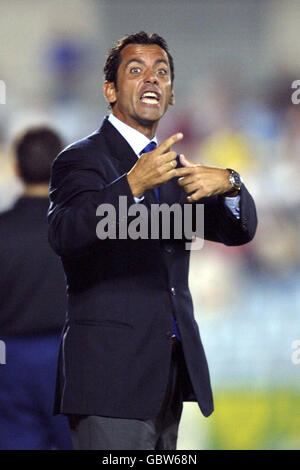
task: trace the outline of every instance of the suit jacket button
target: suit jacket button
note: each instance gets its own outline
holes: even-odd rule
[[[171,289],[170,289],[173,296],[177,295],[176,294],[176,290],[175,287],[171,287]]]
[[[165,248],[164,248],[166,252],[170,254],[171,253],[173,252],[173,248],[169,245],[165,245]]]

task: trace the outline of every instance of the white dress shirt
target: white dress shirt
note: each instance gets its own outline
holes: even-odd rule
[[[153,139],[149,140],[146,136],[130,126],[126,124],[117,118],[111,113],[108,119],[112,125],[116,128],[125,140],[126,140],[139,159],[141,151],[152,141],[157,143],[156,135]],[[240,218],[240,209],[239,205],[240,199],[240,195],[233,197],[225,197],[224,200],[226,205],[230,209],[234,216],[238,219]],[[143,196],[139,198],[134,197],[135,202],[139,202],[143,200]]]

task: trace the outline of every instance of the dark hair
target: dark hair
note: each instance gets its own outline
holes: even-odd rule
[[[121,52],[126,46],[130,44],[153,45],[157,45],[163,49],[166,53],[168,57],[170,67],[171,75],[171,81],[174,82],[174,66],[173,59],[171,55],[166,41],[160,36],[154,33],[150,35],[143,31],[142,31],[126,36],[121,39],[109,50],[105,64],[104,69],[104,79],[115,84],[117,88],[117,74],[119,66],[121,62]]]
[[[50,179],[51,167],[54,159],[64,146],[59,135],[54,131],[47,127],[36,127],[27,130],[15,139],[14,148],[15,156],[17,160],[21,178],[25,183],[29,184],[48,183]]]

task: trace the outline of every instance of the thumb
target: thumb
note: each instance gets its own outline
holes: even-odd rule
[[[182,153],[180,156],[180,160],[181,164],[185,167],[191,167],[198,166],[195,163],[191,162],[188,160],[186,158]]]

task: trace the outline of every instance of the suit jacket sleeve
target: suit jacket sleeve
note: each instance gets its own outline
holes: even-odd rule
[[[48,214],[49,228],[49,242],[56,253],[61,256],[72,256],[80,254],[99,241],[96,234],[96,226],[100,219],[96,214],[97,207],[101,204],[110,203],[116,210],[116,224],[119,220],[119,195],[127,196],[127,205],[134,204],[134,200],[127,180],[126,173],[118,177],[113,181],[108,183],[105,173],[105,168],[92,153],[76,149],[67,149],[58,156],[53,165],[50,186],[50,206]]]
[[[224,197],[220,195],[202,199],[195,203],[193,203],[194,207],[200,203],[204,204],[204,239],[222,243],[228,246],[236,246],[245,244],[251,241],[254,237],[257,226],[257,218],[255,205],[253,199],[243,183],[240,192],[240,219],[237,219],[226,205]]]

